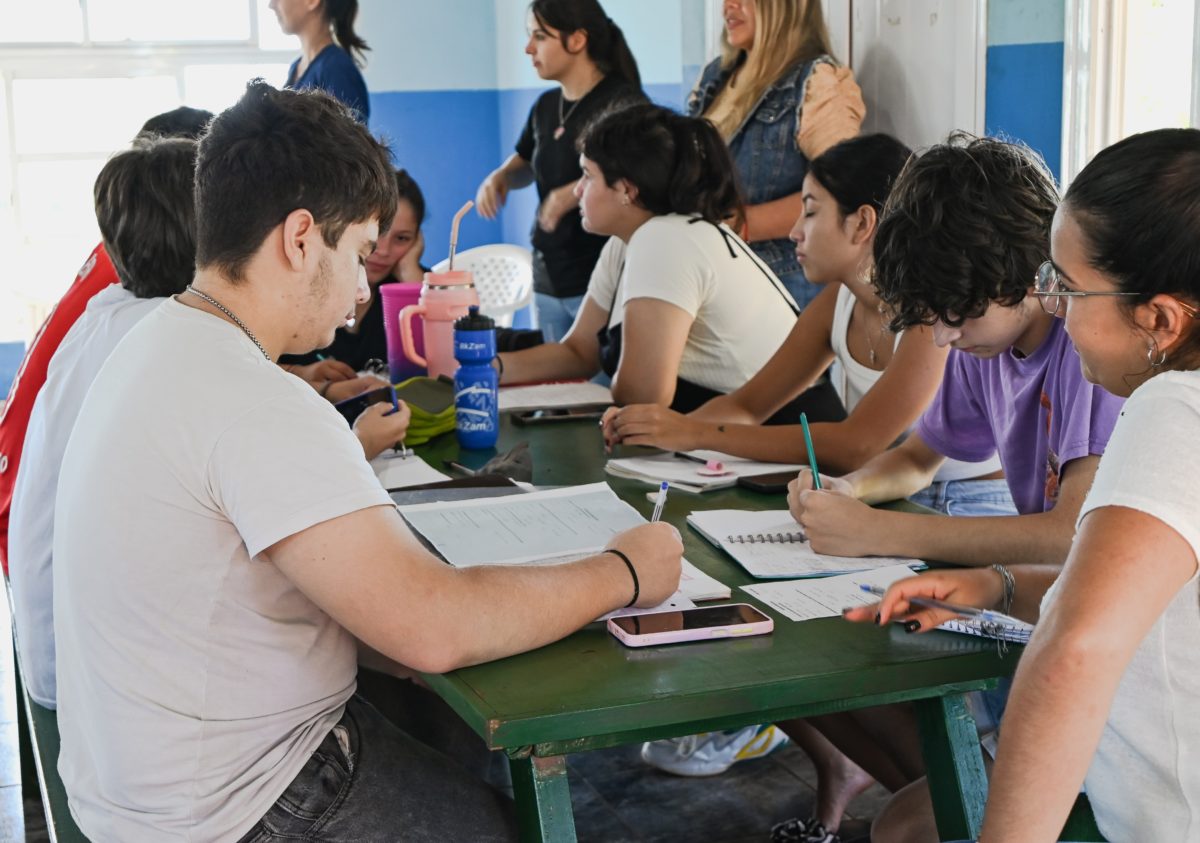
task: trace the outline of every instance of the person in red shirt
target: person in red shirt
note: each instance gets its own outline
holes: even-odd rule
[[[8,524],[14,486],[26,430],[35,399],[45,381],[49,362],[63,338],[83,312],[94,295],[119,280],[116,272],[101,243],[93,251],[78,273],[75,280],[40,328],[13,381],[4,408],[0,412],[0,560],[6,577],[8,572]]]
[[[46,379],[48,365],[66,334],[83,313],[92,297],[110,285],[120,281],[102,243],[96,247],[80,269],[75,280],[39,329],[11,385],[6,402],[0,412],[0,562],[6,577],[8,573],[8,528],[12,497],[27,427],[35,400]],[[209,111],[182,107],[150,118],[138,133],[198,138],[214,115]]]

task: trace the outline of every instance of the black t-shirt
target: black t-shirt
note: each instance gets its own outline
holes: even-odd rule
[[[579,101],[564,100],[561,87],[544,93],[533,106],[515,150],[519,156],[531,164],[540,203],[555,189],[581,178],[576,141],[582,129],[596,116],[618,104],[626,105],[645,100],[645,95],[639,88],[613,75],[605,77]],[[554,232],[544,232],[534,219],[531,236],[534,253],[534,287],[537,292],[563,298],[584,295],[594,266],[607,237],[587,233],[583,230],[579,210],[573,208],[561,220]],[[562,114],[566,117],[563,134],[556,139],[554,135],[559,126],[560,102]]]
[[[358,331],[352,333],[341,326],[336,330],[334,340],[328,347],[302,355],[285,355],[280,358],[280,364],[305,365],[315,362],[322,357],[335,359],[346,364],[356,371],[362,371],[369,360],[378,359],[387,364],[387,347],[381,296],[376,288],[373,292],[372,301],[363,316]],[[394,280],[389,278],[384,283]]]

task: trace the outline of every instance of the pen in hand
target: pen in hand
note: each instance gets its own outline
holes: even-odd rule
[[[930,598],[914,596],[906,598],[908,604],[925,608],[943,610],[967,617],[978,617],[984,620],[1005,621],[1006,617],[1000,613],[969,606],[950,603]],[[866,584],[860,584],[860,590],[881,597],[886,593],[886,589],[877,586]]]
[[[813,479],[813,487],[816,491],[822,489],[818,467],[806,413],[802,412],[800,415],[800,421]]]
[[[666,501],[669,484],[667,481],[662,481],[660,487],[655,506],[650,521],[654,523],[659,521]]]
[[[399,442],[393,445],[393,456],[405,459],[415,452],[405,446],[404,437]],[[384,415],[391,415],[400,412],[399,404],[395,388],[391,386],[389,390],[393,409],[390,413]]]

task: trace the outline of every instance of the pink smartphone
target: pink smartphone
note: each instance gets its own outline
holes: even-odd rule
[[[716,606],[613,617],[607,621],[608,630],[626,646],[638,647],[679,642],[766,634],[773,630],[773,620],[749,604],[725,604]]]

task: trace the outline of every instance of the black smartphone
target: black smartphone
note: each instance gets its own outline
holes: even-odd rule
[[[771,494],[786,492],[789,484],[799,473],[794,470],[755,475],[738,477],[737,484],[742,487],[757,492]]]
[[[359,415],[370,406],[383,402],[391,402],[392,386],[385,386],[370,390],[334,404],[334,408],[352,425]]]
[[[513,423],[520,426],[583,420],[599,420],[603,414],[603,409],[543,409],[512,413],[511,415]]]

